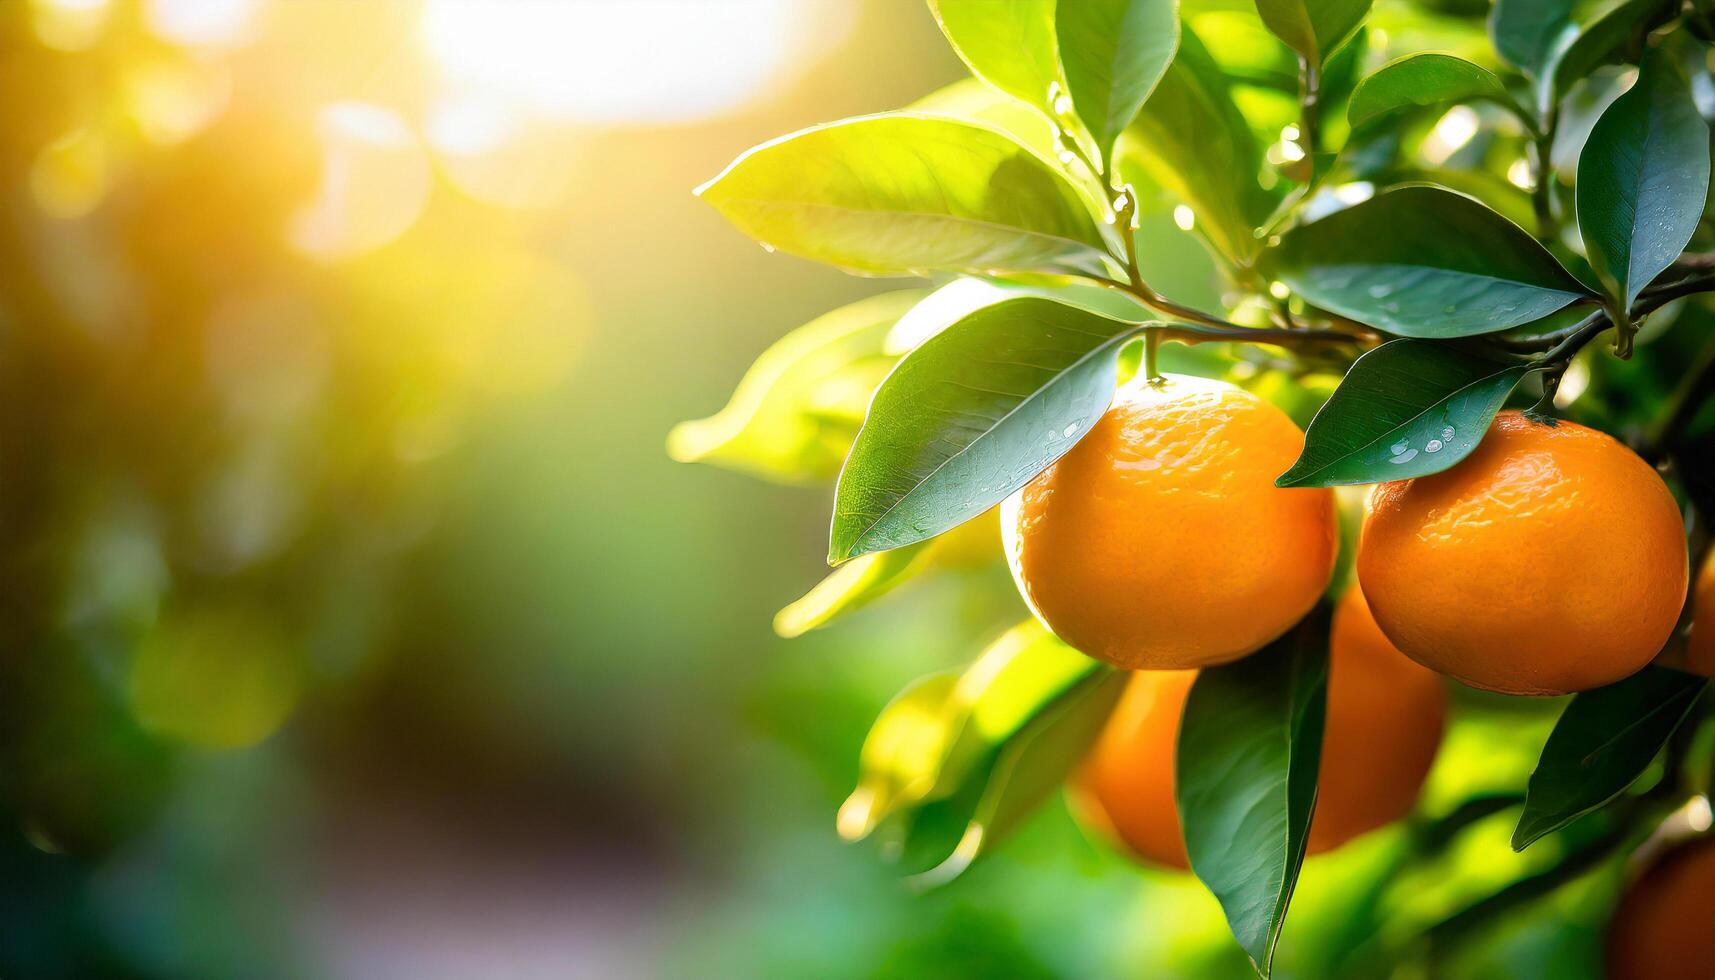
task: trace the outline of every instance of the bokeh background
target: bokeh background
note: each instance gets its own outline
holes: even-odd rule
[[[820,121],[901,106],[965,73],[914,0],[5,0],[0,15],[0,976],[20,978],[1113,975],[1246,976],[1212,900],[1188,878],[1137,870],[1079,832],[1057,799],[1000,851],[950,887],[919,895],[833,829],[867,725],[893,692],[918,674],[962,663],[1023,613],[992,559],[928,575],[830,629],[781,641],[770,619],[823,575],[828,487],[776,485],[667,457],[672,424],[717,411],[751,360],[778,336],[831,307],[890,288],[761,250],[690,194],[748,145]],[[1554,840],[1511,856],[1506,816],[1477,826],[1439,870],[1376,885],[1415,840],[1401,829],[1309,863],[1281,958],[1284,975],[1320,976],[1379,931],[1406,942],[1417,924],[1554,859]],[[1555,706],[1506,709],[1476,699],[1451,741],[1424,803],[1428,813],[1523,783]],[[1507,920],[1483,962],[1586,969],[1617,867]],[[1213,302],[1211,269],[1157,201],[1151,279],[1186,301]]]

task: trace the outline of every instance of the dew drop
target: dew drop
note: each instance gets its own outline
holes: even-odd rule
[[[1442,440],[1447,441],[1451,440],[1456,434],[1456,428],[1450,425],[1446,425],[1441,431],[1441,436]]]
[[[1443,446],[1443,442],[1438,439],[1432,439],[1424,446],[1424,451],[1430,453],[1438,452]]]
[[[1061,435],[1068,438],[1072,436],[1078,429],[1078,423],[1074,422],[1069,424],[1062,430]]]
[[[1406,452],[1409,448],[1409,443],[1402,441],[1395,444],[1390,447],[1390,453],[1396,455]]]

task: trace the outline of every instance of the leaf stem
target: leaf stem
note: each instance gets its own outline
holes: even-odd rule
[[[1320,74],[1317,64],[1311,59],[1300,56],[1301,108],[1300,141],[1305,153],[1306,175],[1313,176],[1315,171],[1315,156],[1320,136]]]
[[[1094,280],[1107,288],[1127,293],[1155,311],[1185,322],[1155,328],[1164,338],[1189,343],[1216,341],[1266,343],[1290,347],[1302,342],[1321,343],[1331,342],[1364,343],[1375,339],[1375,334],[1329,328],[1246,327],[1176,303],[1161,296],[1140,281],[1136,286],[1113,279]]]
[[[1529,163],[1533,180],[1532,199],[1539,241],[1551,241],[1558,235],[1559,229],[1552,207],[1551,181],[1553,174],[1552,149],[1558,125],[1558,110],[1551,106],[1546,113],[1541,126],[1535,128],[1535,137],[1530,146]]]

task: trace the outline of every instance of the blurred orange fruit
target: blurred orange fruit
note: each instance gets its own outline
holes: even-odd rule
[[[1683,605],[1688,575],[1686,541],[1678,505],[1659,475],[1637,455],[1605,433],[1567,422],[1549,426],[1509,411],[1497,417],[1485,439],[1469,457],[1443,473],[1379,485],[1372,496],[1356,562],[1360,583],[1382,631],[1417,662],[1479,688],[1517,695],[1551,695],[1591,689],[1622,679],[1644,666],[1663,648]]]
[[[1087,654],[1124,668],[1176,669],[1220,664],[1242,657],[1281,635],[1310,609],[1329,582],[1336,556],[1337,530],[1332,493],[1325,489],[1280,489],[1272,481],[1297,458],[1303,434],[1281,409],[1232,385],[1204,379],[1172,376],[1162,382],[1130,384],[1077,445],[1003,504],[1001,525],[1007,557],[1021,592],[1037,616],[1062,639]]]
[[[1704,837],[1670,850],[1648,868],[1624,893],[1609,926],[1606,960],[1609,980],[1707,980],[1715,975],[1715,837]]]
[[[1708,559],[1704,561],[1696,582],[1692,609],[1693,621],[1686,648],[1686,669],[1704,676],[1715,676],[1715,553],[1711,553]]]
[[[1316,807],[1308,843],[1308,853],[1323,853],[1404,816],[1413,806],[1439,746],[1446,714],[1446,692],[1439,677],[1403,656],[1380,632],[1356,588],[1349,590],[1336,609],[1330,643],[1330,680]],[[1143,672],[1136,673],[1080,770],[1073,786],[1074,806],[1087,823],[1140,858],[1159,865],[1185,869],[1187,863],[1175,801],[1175,750],[1179,723],[1195,671]]]

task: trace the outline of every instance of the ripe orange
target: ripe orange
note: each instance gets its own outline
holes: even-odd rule
[[[1382,636],[1356,588],[1349,590],[1335,611],[1330,647],[1330,679],[1317,802],[1308,843],[1308,853],[1322,853],[1404,816],[1412,807],[1439,746],[1445,718],[1447,694],[1438,676],[1407,659]],[[1174,797],[1176,732],[1195,671],[1143,672],[1135,674],[1074,781],[1074,805],[1085,821],[1150,863],[1181,868],[1187,864]]]
[[[1707,980],[1715,975],[1715,837],[1705,837],[1674,848],[1655,862],[1627,889],[1610,921],[1607,944],[1607,976],[1612,980]]]
[[[1567,422],[1550,426],[1509,411],[1498,416],[1484,440],[1468,458],[1443,473],[1377,486],[1355,561],[1359,580],[1380,627],[1397,646],[1420,663],[1476,687],[1518,695],[1550,695],[1585,690],[1623,679],[1658,654],[1677,621],[1688,577],[1686,541],[1679,509],[1664,482],[1642,459],[1605,433]]]
[[[1062,639],[1087,654],[1124,668],[1175,669],[1226,663],[1252,652],[1284,632],[1309,610],[1329,582],[1336,554],[1337,532],[1332,494],[1327,489],[1279,489],[1272,480],[1293,462],[1302,446],[1302,433],[1279,408],[1231,385],[1198,378],[1170,376],[1165,382],[1129,384],[1078,445],[1004,503],[1000,522],[1008,560],[1023,596],[1041,620]]]
[[[1704,676],[1715,676],[1715,552],[1703,564],[1695,586],[1692,614],[1694,618],[1686,649],[1686,669]]]

